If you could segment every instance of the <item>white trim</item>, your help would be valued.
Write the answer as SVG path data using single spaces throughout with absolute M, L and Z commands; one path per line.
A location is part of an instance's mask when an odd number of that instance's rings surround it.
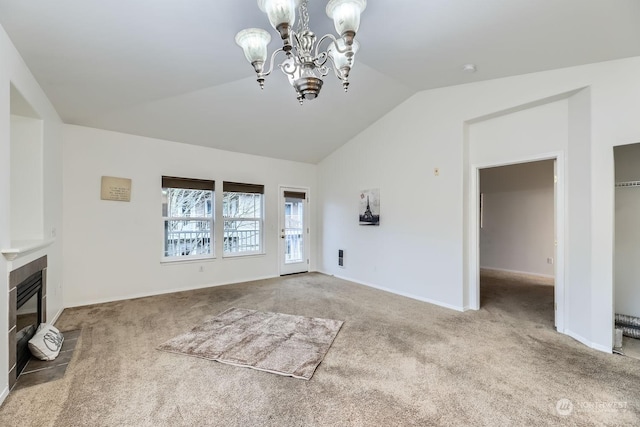
M 1 394 L 0 395 L 0 405 L 2 405 L 2 404 L 8 395 L 9 393 L 9 389 L 7 385 L 3 390 Z
M 599 351 L 610 354 L 613 354 L 613 352 L 612 348 L 604 346 L 600 344 L 592 342 L 590 346 L 592 348 Z
M 479 185 L 479 177 L 480 169 L 545 160 L 555 160 L 555 168 L 557 179 L 554 195 L 556 207 L 554 221 L 556 225 L 555 272 L 555 292 L 554 299 L 556 307 L 554 319 L 557 332 L 565 334 L 565 288 L 564 284 L 565 242 L 565 189 L 564 185 L 565 179 L 565 170 L 564 155 L 563 151 L 557 151 L 510 159 L 502 162 L 481 164 L 471 164 L 469 171 L 469 242 L 468 246 L 469 256 L 468 292 L 470 308 L 476 310 L 480 309 L 479 250 L 479 221 L 477 208 L 480 190 Z
M 187 255 L 185 256 L 162 257 L 160 261 L 160 265 L 180 264 L 202 262 L 213 261 L 217 258 L 212 255 Z
M 573 332 L 567 329 L 565 329 L 564 333 L 572 338 L 589 347 L 595 350 L 610 354 L 612 354 L 612 349 L 608 347 L 593 342 L 588 340 L 580 335 Z
M 270 275 L 268 276 L 264 276 L 241 280 L 241 281 L 223 283 L 209 284 L 205 284 L 191 287 L 181 288 L 175 288 L 153 292 L 146 292 L 123 296 L 119 296 L 108 298 L 102 298 L 74 303 L 69 304 L 66 308 L 80 307 L 88 305 L 100 304 L 147 297 L 195 290 L 230 285 L 252 281 L 264 280 L 279 277 L 279 275 Z
M 222 234 L 221 233 L 223 243 L 222 256 L 224 258 L 259 255 L 263 255 L 266 253 L 265 240 L 265 201 L 266 199 L 263 186 L 263 193 L 247 193 L 235 191 L 224 191 L 223 189 L 222 196 Z M 224 224 L 228 221 L 255 221 L 259 222 L 259 251 L 243 252 L 240 253 L 236 252 L 225 252 L 224 246 L 225 230 Z M 224 217 L 224 206 L 225 194 L 229 193 L 260 195 L 260 217 Z
M 243 259 L 250 258 L 263 257 L 267 255 L 266 253 L 262 252 L 254 252 L 252 253 L 228 254 L 223 256 L 222 259 L 224 260 Z
M 216 258 L 216 251 L 217 237 L 216 228 L 217 224 L 216 215 L 217 204 L 216 201 L 217 193 L 215 190 L 215 180 L 206 179 L 214 184 L 214 189 L 210 190 L 200 190 L 203 191 L 210 191 L 212 196 L 211 201 L 211 215 L 202 217 L 181 217 L 161 216 L 162 226 L 162 243 L 160 252 L 161 258 L 160 263 L 167 263 L 182 262 L 186 260 L 191 260 L 198 261 Z M 203 254 L 180 256 L 166 256 L 165 253 L 166 236 L 164 232 L 164 226 L 167 221 L 205 221 L 210 223 L 210 254 Z M 172 189 L 181 189 L 178 187 L 161 187 L 161 191 L 165 188 Z M 160 205 L 163 206 L 162 197 L 162 191 L 159 192 L 160 198 Z
M 566 176 L 565 162 L 564 153 L 559 153 L 556 158 L 554 163 L 555 201 L 554 212 L 555 210 L 555 235 L 556 241 L 554 266 L 555 282 L 554 299 L 556 306 L 555 316 L 554 321 L 557 332 L 561 333 L 565 333 L 566 318 L 567 314 L 565 298 L 566 293 L 565 286 L 565 248 L 566 228 L 565 228 L 567 217 L 565 203 L 567 196 L 565 188 Z
M 50 322 L 46 322 L 52 325 L 55 325 L 55 323 L 58 319 L 62 313 L 64 309 L 63 307 L 62 309 L 58 310 L 58 311 L 55 315 Z
M 284 275 L 302 273 L 311 271 L 311 228 L 310 224 L 311 220 L 311 208 L 310 203 L 311 195 L 311 191 L 309 187 L 305 187 L 284 185 L 278 185 L 278 226 L 277 230 L 278 250 L 278 267 L 280 276 Z M 296 191 L 305 193 L 305 199 L 306 203 L 303 214 L 303 227 L 305 259 L 300 262 L 285 264 L 284 259 L 284 239 L 280 237 L 284 224 L 284 205 L 285 201 L 284 192 L 288 190 Z M 296 265 L 303 265 L 304 267 L 299 271 L 287 271 L 286 266 L 293 266 Z
M 347 277 L 343 276 L 336 275 L 320 271 L 320 273 L 330 276 L 333 276 L 337 278 L 380 290 L 393 294 L 402 296 L 410 298 L 419 301 L 431 304 L 453 310 L 460 312 L 463 312 L 469 309 L 466 307 L 462 307 L 453 305 L 439 301 L 419 296 L 414 295 L 409 293 L 402 292 L 381 286 L 365 282 Z
M 2 249 L 0 252 L 3 254 L 8 261 L 13 261 L 17 258 L 46 247 L 54 243 L 55 238 L 47 238 L 49 239 L 35 240 L 31 240 L 19 241 L 11 242 L 11 248 Z

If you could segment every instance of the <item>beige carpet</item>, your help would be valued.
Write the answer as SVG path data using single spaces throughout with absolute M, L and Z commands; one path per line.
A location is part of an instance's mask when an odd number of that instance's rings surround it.
M 160 345 L 159 350 L 203 358 L 241 367 L 245 367 L 301 379 L 309 380 L 329 349 L 343 322 L 330 319 L 312 318 L 279 313 L 263 312 L 233 307 L 187 332 L 178 336 Z
M 327 276 L 313 273 L 64 310 L 57 324 L 62 330 L 83 329 L 64 379 L 12 392 L 0 409 L 0 426 L 454 426 L 640 425 L 640 360 L 595 351 L 553 330 L 553 287 L 506 278 L 482 278 L 482 310 L 461 313 Z M 310 382 L 156 350 L 159 344 L 232 307 L 344 320 L 342 328 Z M 556 407 L 569 408 L 564 398 L 574 405 L 571 414 L 561 416 Z M 436 286 L 425 273 L 424 283 L 413 286 Z M 34 409 L 21 415 L 23 408 Z

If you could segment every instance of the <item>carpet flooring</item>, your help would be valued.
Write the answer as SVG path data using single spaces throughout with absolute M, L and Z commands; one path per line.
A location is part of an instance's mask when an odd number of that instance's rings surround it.
M 482 310 L 461 313 L 316 273 L 312 273 L 64 310 L 56 325 L 62 330 L 83 329 L 65 376 L 56 381 L 11 392 L 0 409 L 0 425 L 15 426 L 432 426 L 640 425 L 640 362 L 635 359 L 595 351 L 553 330 L 553 286 L 500 276 L 481 277 Z M 310 382 L 158 351 L 157 345 L 233 306 L 259 310 L 344 320 L 343 327 Z

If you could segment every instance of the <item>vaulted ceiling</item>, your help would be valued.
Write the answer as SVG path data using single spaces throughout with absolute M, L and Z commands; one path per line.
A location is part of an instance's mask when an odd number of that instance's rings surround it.
M 267 78 L 265 90 L 260 92 L 252 69 L 233 40 L 237 31 L 249 27 L 262 27 L 273 33 L 270 52 L 278 47 L 279 39 L 254 0 L 0 0 L 0 22 L 64 121 L 80 125 L 270 157 L 316 163 L 416 92 L 433 88 L 640 55 L 640 0 L 369 0 L 357 38 L 361 44 L 350 79 L 350 88 L 347 94 L 332 74 L 328 75 L 319 98 L 300 106 L 285 76 L 277 70 Z M 319 36 L 335 30 L 325 12 L 326 0 L 309 0 L 310 28 Z M 467 62 L 477 65 L 477 73 L 466 73 L 461 69 Z

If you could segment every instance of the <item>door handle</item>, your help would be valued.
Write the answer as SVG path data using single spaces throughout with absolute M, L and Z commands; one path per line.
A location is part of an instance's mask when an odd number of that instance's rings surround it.
M 281 235 L 281 238 L 284 239 L 285 237 L 285 235 Z

